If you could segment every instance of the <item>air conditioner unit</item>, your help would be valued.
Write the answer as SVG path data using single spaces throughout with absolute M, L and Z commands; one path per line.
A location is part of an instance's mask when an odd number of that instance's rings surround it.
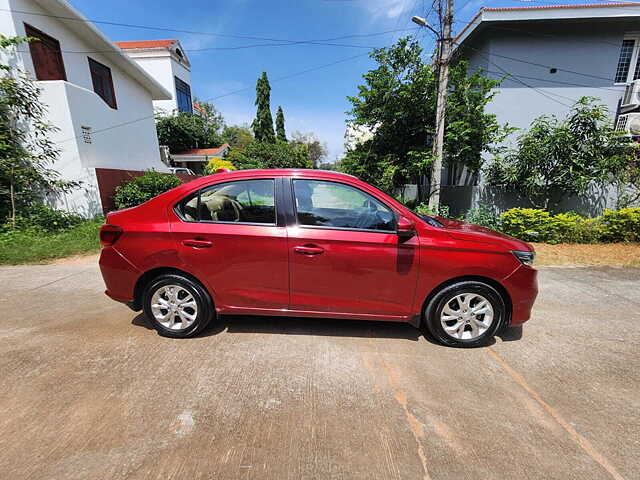
M 618 131 L 625 132 L 630 135 L 635 136 L 640 135 L 640 113 L 628 113 L 617 116 L 618 118 L 615 129 Z
M 626 112 L 640 107 L 640 79 L 632 82 L 626 86 L 624 94 L 620 105 L 621 111 Z

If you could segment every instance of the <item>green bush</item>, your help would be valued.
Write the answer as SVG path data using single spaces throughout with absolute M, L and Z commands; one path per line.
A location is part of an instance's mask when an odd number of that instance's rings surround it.
M 486 227 L 495 230 L 499 230 L 501 226 L 499 217 L 486 205 L 479 205 L 479 207 L 470 209 L 465 214 L 462 219 L 466 222 Z
M 552 237 L 548 243 L 597 243 L 601 240 L 598 227 L 600 220 L 599 218 L 591 218 L 583 217 L 574 212 L 556 214 L 552 219 L 551 227 L 553 231 Z
M 537 209 L 513 208 L 503 213 L 500 218 L 502 232 L 525 241 L 532 241 L 550 243 L 587 243 L 610 242 L 627 242 L 640 241 L 640 208 L 627 208 L 616 211 L 606 210 L 603 216 L 594 218 L 584 217 L 574 212 L 562 213 L 554 215 L 545 210 Z
M 151 170 L 144 173 L 142 176 L 136 177 L 120 186 L 115 188 L 114 203 L 118 209 L 122 209 L 139 205 L 167 191 L 180 185 L 181 181 L 177 176 L 169 174 L 164 174 Z
M 514 208 L 503 213 L 500 217 L 502 232 L 525 241 L 544 242 L 555 243 L 555 227 L 552 221 L 552 216 L 548 211 L 540 209 Z
M 601 222 L 599 227 L 601 239 L 608 242 L 633 242 L 640 241 L 640 208 L 626 208 L 616 211 L 606 210 L 601 218 Z
M 83 217 L 72 213 L 53 209 L 44 205 L 35 204 L 25 208 L 21 216 L 16 217 L 15 225 L 17 230 L 34 229 L 51 233 L 66 230 L 75 226 L 83 222 Z M 5 229 L 13 229 L 13 225 L 6 224 Z

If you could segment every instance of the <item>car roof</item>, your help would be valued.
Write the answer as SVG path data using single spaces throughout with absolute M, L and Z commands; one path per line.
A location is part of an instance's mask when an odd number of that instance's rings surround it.
M 263 176 L 263 175 L 276 176 L 297 176 L 301 177 L 310 176 L 315 176 L 318 174 L 322 174 L 322 176 L 333 177 L 343 177 L 358 178 L 352 175 L 340 172 L 329 170 L 284 168 L 282 169 L 255 169 L 239 170 L 217 173 L 216 177 L 220 175 L 237 176 L 250 176 L 253 174 Z
M 214 174 L 200 177 L 185 183 L 173 190 L 181 193 L 205 186 L 213 182 L 216 183 L 238 179 L 242 179 L 278 177 L 285 177 L 308 178 L 331 180 L 348 180 L 348 183 L 357 184 L 366 186 L 368 185 L 352 175 L 334 171 L 314 169 L 249 169 L 224 172 Z

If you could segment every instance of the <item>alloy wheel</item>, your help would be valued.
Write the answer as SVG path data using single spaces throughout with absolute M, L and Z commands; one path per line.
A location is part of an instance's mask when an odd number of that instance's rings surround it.
M 486 332 L 491 326 L 494 320 L 494 311 L 491 302 L 483 296 L 476 293 L 462 293 L 451 298 L 445 305 L 442 310 L 440 317 L 440 321 L 443 329 L 449 336 L 457 340 L 475 340 Z
M 186 289 L 179 285 L 165 285 L 157 289 L 154 293 L 151 300 L 151 310 L 154 317 L 163 327 L 173 330 L 183 330 L 190 327 L 195 321 L 198 315 L 198 308 L 197 303 L 193 295 Z

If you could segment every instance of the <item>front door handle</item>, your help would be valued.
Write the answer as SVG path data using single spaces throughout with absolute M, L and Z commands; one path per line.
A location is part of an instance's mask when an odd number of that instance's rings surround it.
M 187 239 L 182 241 L 182 245 L 190 247 L 199 248 L 208 248 L 212 247 L 213 243 L 211 241 L 195 239 Z
M 294 252 L 304 255 L 318 255 L 324 253 L 324 249 L 320 247 L 306 246 L 296 246 L 298 247 L 294 247 Z

